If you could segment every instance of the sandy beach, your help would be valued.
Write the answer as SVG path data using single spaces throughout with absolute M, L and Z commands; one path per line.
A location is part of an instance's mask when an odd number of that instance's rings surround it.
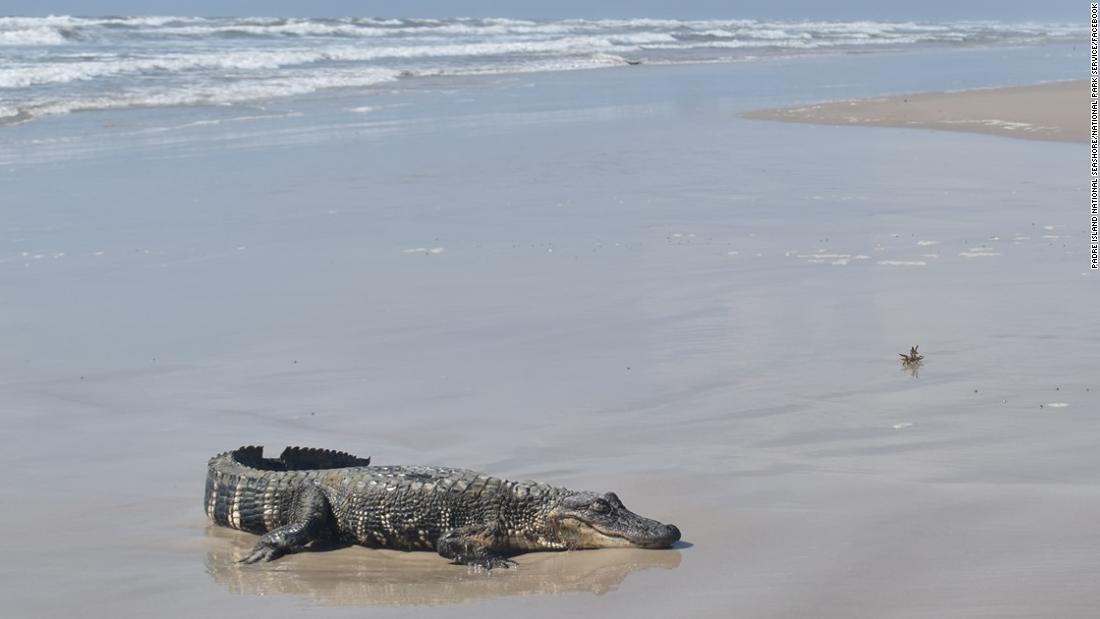
M 1055 140 L 1007 140 L 983 133 L 762 122 L 749 112 L 872 98 L 885 111 L 896 93 L 956 91 L 1070 79 L 1080 71 L 1079 53 L 1065 45 L 789 57 L 757 62 L 622 66 L 597 70 L 411 79 L 377 92 L 341 91 L 241 106 L 189 106 L 72 113 L 0 128 L 0 187 L 4 213 L 0 252 L 0 382 L 5 448 L 0 454 L 0 528 L 9 532 L 0 587 L 5 616 L 318 617 L 562 617 L 973 618 L 1092 617 L 1100 603 L 1096 518 L 1100 510 L 1097 285 L 1088 269 L 1084 147 Z M 350 548 L 297 554 L 266 565 L 237 565 L 255 537 L 208 526 L 202 503 L 207 458 L 242 444 L 321 446 L 371 456 L 375 464 L 438 464 L 618 494 L 633 511 L 679 526 L 684 539 L 675 549 L 520 555 L 518 570 L 484 573 L 451 566 L 435 555 Z M 1019 100 L 1028 114 L 945 112 L 935 122 L 994 119 L 1077 132 L 1076 124 L 1051 121 L 1075 83 L 1001 93 L 921 95 L 923 110 L 937 101 Z M 898 355 L 916 344 L 926 357 L 919 373 L 902 369 Z
M 1074 142 L 1086 142 L 1088 138 L 1088 116 L 1081 113 L 1083 101 L 1087 100 L 1088 82 L 1081 80 L 1002 88 L 989 88 L 965 91 L 922 93 L 867 99 L 829 102 L 788 108 L 754 111 L 744 114 L 744 118 L 823 124 L 914 128 L 972 132 L 1029 139 Z

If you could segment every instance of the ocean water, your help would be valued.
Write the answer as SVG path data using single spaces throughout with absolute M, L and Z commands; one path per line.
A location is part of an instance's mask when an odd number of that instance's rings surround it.
M 939 23 L 889 22 L 772 22 L 740 19 L 691 21 L 647 19 L 533 21 L 495 18 L 391 19 L 360 17 L 313 19 L 253 17 L 231 18 L 173 17 L 49 17 L 0 17 L 0 125 L 77 111 L 159 106 L 230 105 L 263 101 L 333 89 L 392 88 L 395 81 L 416 77 L 590 69 L 629 63 L 684 63 L 749 61 L 778 56 L 896 49 L 1014 45 L 1072 41 L 1085 35 L 1084 24 L 965 22 Z

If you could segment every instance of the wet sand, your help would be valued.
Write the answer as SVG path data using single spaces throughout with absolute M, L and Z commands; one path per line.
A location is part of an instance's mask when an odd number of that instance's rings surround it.
M 954 92 L 921 93 L 869 99 L 828 102 L 805 106 L 754 111 L 743 114 L 744 118 L 822 124 L 900 127 L 972 132 L 1038 140 L 1084 142 L 1088 141 L 1088 83 L 1082 80 L 1028 86 L 983 89 Z
M 489 575 L 482 571 L 456 568 L 432 553 L 382 550 L 367 552 L 354 548 L 303 553 L 297 556 L 293 566 L 272 564 L 244 570 L 235 562 L 255 544 L 255 536 L 222 529 L 210 531 L 217 543 L 212 543 L 206 559 L 208 574 L 230 592 L 251 595 L 290 595 L 333 606 L 442 606 L 483 602 L 497 598 L 578 593 L 604 595 L 617 590 L 631 573 L 649 569 L 672 570 L 679 566 L 682 559 L 680 551 L 657 552 L 629 549 L 614 549 L 604 552 L 585 554 L 585 561 L 572 561 L 569 553 L 535 553 L 522 558 L 523 569 L 502 570 Z
M 78 115 L 6 128 L 0 154 L 5 217 L 0 246 L 0 397 L 6 449 L 0 451 L 0 529 L 8 531 L 0 587 L 6 616 L 333 617 L 601 616 L 606 617 L 1091 617 L 1100 603 L 1096 516 L 1100 509 L 1096 367 L 1100 293 L 1088 273 L 1081 145 L 969 134 L 749 121 L 740 112 L 825 98 L 873 96 L 862 83 L 896 92 L 982 86 L 967 77 L 1032 79 L 1078 69 L 1069 49 L 849 56 L 845 57 L 412 82 L 403 92 L 367 96 L 351 93 L 270 105 L 261 110 L 185 109 Z M 235 564 L 254 538 L 208 527 L 201 502 L 207 458 L 242 444 L 322 446 L 370 456 L 379 464 L 435 464 L 618 494 L 633 511 L 680 526 L 684 542 L 670 551 L 590 551 L 520 556 L 518 571 L 486 574 L 445 565 L 439 557 L 351 548 L 302 553 L 262 567 Z M 897 355 L 917 343 L 926 358 L 918 377 L 902 368 Z

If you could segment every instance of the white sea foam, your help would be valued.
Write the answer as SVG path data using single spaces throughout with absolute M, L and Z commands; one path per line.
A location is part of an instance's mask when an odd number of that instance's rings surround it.
M 41 114 L 102 107 L 201 103 L 220 104 L 341 87 L 363 87 L 400 76 L 430 76 L 588 69 L 624 63 L 624 57 L 652 63 L 743 61 L 789 50 L 805 53 L 848 46 L 898 48 L 917 43 L 973 44 L 1011 43 L 1080 37 L 1085 32 L 1082 24 L 966 22 L 936 24 L 861 21 L 845 22 L 663 19 L 537 20 L 494 18 L 412 19 L 353 17 L 317 19 L 261 17 L 211 18 L 169 16 L 83 18 L 62 15 L 42 17 L 0 17 L 0 42 L 5 58 L 0 65 L 0 86 L 3 96 L 0 123 Z
M 221 71 L 254 71 L 315 64 L 324 61 L 346 62 L 404 58 L 501 56 L 513 54 L 580 53 L 591 53 L 599 51 L 635 49 L 601 37 L 571 37 L 551 41 L 487 43 L 448 45 L 375 47 L 334 46 L 306 49 L 266 49 L 194 54 L 174 54 L 135 58 L 123 58 L 51 64 L 42 66 L 26 65 L 0 69 L 0 88 L 18 88 L 42 84 L 61 83 L 127 74 L 158 73 L 177 73 L 199 69 L 215 69 Z
M 1076 23 L 1051 24 L 1039 23 L 960 22 L 936 24 L 908 22 L 881 22 L 863 21 L 841 22 L 802 21 L 786 22 L 761 22 L 753 20 L 585 19 L 548 20 L 524 20 L 499 18 L 417 19 L 384 19 L 357 17 L 321 19 L 254 17 L 230 18 L 207 18 L 168 16 L 158 17 L 85 18 L 65 16 L 0 18 L 0 30 L 43 27 L 75 29 L 93 29 L 107 26 L 115 29 L 154 31 L 158 34 L 216 35 L 234 31 L 255 35 L 330 35 L 363 34 L 374 37 L 377 31 L 402 35 L 452 35 L 475 36 L 524 35 L 551 35 L 575 32 L 662 32 L 681 37 L 751 38 L 781 40 L 808 38 L 890 39 L 895 38 L 928 37 L 951 42 L 979 38 L 1072 37 L 1084 33 L 1084 26 Z
M 353 75 L 306 75 L 227 85 L 197 85 L 189 88 L 163 92 L 126 92 L 93 97 L 82 97 L 65 100 L 33 103 L 20 112 L 36 116 L 61 114 L 82 110 L 98 110 L 134 107 L 149 107 L 195 105 L 224 105 L 248 101 L 281 97 L 311 93 L 321 89 L 337 87 L 363 87 L 397 79 L 397 73 L 393 71 L 375 70 Z
M 877 262 L 878 265 L 891 266 L 905 266 L 922 267 L 927 265 L 926 261 L 913 261 L 891 260 L 882 260 Z
M 68 42 L 58 29 L 45 26 L 34 27 L 9 30 L 0 30 L 0 46 L 10 46 L 59 45 Z
M 329 37 L 383 36 L 387 32 L 383 29 L 349 24 L 329 24 L 306 21 L 295 21 L 295 22 L 272 24 L 253 24 L 245 23 L 213 27 L 200 25 L 165 28 L 158 30 L 160 34 L 170 36 L 209 37 L 220 35 L 245 34 L 256 36 L 272 36 Z
M 795 254 L 797 258 L 810 259 L 815 259 L 819 260 L 826 259 L 849 259 L 853 256 L 849 254 L 827 253 L 817 252 L 819 253 L 803 254 Z

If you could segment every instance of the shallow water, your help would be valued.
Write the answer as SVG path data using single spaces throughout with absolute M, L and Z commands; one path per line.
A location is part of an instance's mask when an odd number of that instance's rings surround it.
M 0 153 L 5 235 L 0 240 L 2 415 L 9 440 L 0 467 L 15 472 L 1 490 L 0 525 L 24 533 L 9 541 L 2 590 L 16 616 L 165 614 L 360 615 L 366 605 L 381 617 L 486 613 L 800 617 L 1089 616 L 1097 603 L 1094 524 L 1100 493 L 1095 479 L 1097 291 L 1087 270 L 1083 146 L 909 130 L 791 125 L 740 120 L 740 110 L 821 99 L 1062 79 L 1078 70 L 1072 49 L 1054 46 L 787 59 L 768 62 L 415 81 L 400 93 L 311 96 L 269 104 L 262 110 L 192 108 L 85 113 L 8 127 Z M 371 455 L 375 462 L 447 465 L 619 494 L 633 511 L 680 526 L 686 543 L 672 551 L 599 551 L 520 557 L 520 570 L 487 575 L 442 565 L 439 558 L 352 548 L 294 556 L 255 570 L 231 563 L 252 538 L 207 527 L 200 503 L 207 457 L 245 443 L 317 445 Z M 896 355 L 917 343 L 927 359 L 917 378 L 902 370 Z

